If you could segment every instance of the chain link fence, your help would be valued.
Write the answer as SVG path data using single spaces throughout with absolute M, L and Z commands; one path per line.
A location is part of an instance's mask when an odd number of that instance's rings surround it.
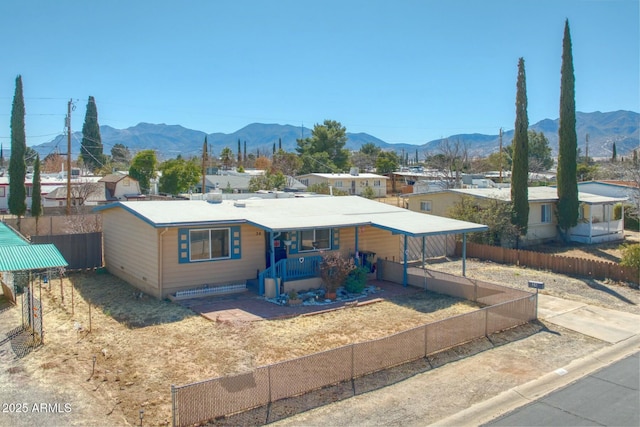
M 255 369 L 254 371 L 233 376 L 216 378 L 180 386 L 171 385 L 173 426 L 191 425 L 263 407 L 259 413 L 263 423 L 271 422 L 269 404 L 339 384 L 352 384 L 341 388 L 340 398 L 350 397 L 356 394 L 355 380 L 364 376 L 423 358 L 433 354 L 528 322 L 537 318 L 537 294 L 432 271 L 423 272 L 411 269 L 408 280 L 423 288 L 425 276 L 427 290 L 454 296 L 463 296 L 469 300 L 492 304 L 476 311 L 420 326 L 379 339 L 350 345 Z M 393 279 L 402 269 L 402 265 L 379 259 L 378 268 L 383 280 Z

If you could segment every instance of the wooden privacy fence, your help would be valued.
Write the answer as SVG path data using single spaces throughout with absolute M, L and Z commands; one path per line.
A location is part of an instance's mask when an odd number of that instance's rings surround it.
M 537 295 L 528 292 L 476 280 L 472 280 L 437 272 L 412 269 L 408 274 L 410 283 L 421 288 L 454 296 L 462 296 L 483 304 L 493 304 L 481 309 L 409 329 L 383 338 L 349 345 L 295 359 L 257 368 L 250 372 L 227 377 L 215 378 L 180 386 L 171 385 L 173 426 L 184 426 L 198 424 L 209 420 L 258 408 L 264 408 L 264 424 L 273 422 L 268 405 L 279 400 L 300 395 L 332 385 L 351 381 L 349 395 L 356 395 L 370 390 L 359 390 L 354 381 L 359 377 L 419 359 L 446 349 L 534 320 L 537 316 Z M 402 276 L 403 265 L 378 259 L 378 273 L 380 279 L 387 280 Z
M 31 241 L 36 244 L 47 243 L 53 243 L 68 263 L 67 270 L 89 269 L 102 267 L 103 263 L 102 242 L 102 232 L 93 232 L 89 233 L 60 235 L 51 235 L 31 236 Z
M 575 276 L 585 276 L 597 279 L 610 279 L 618 281 L 625 281 L 639 284 L 639 272 L 637 268 L 621 266 L 617 263 L 550 254 L 532 251 L 512 249 L 467 242 L 466 257 L 493 261 L 504 264 L 510 264 Z M 462 255 L 462 247 L 459 241 L 456 248 L 456 256 Z

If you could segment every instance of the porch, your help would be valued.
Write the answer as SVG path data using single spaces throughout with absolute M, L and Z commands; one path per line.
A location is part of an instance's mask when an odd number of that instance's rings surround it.
M 581 223 L 570 229 L 570 240 L 576 242 L 589 244 L 602 243 L 614 241 L 623 240 L 624 236 L 623 219 L 599 222 L 596 217 L 587 222 Z

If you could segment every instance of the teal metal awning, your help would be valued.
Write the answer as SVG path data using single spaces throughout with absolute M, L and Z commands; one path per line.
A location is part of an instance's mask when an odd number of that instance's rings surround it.
M 54 244 L 31 244 L 16 233 L 4 223 L 0 223 L 0 272 L 38 270 L 63 267 L 69 266 L 67 262 Z
M 66 267 L 68 264 L 56 247 L 52 244 L 35 244 L 33 245 L 7 246 L 0 246 L 0 271 L 19 271 L 38 270 L 62 267 Z

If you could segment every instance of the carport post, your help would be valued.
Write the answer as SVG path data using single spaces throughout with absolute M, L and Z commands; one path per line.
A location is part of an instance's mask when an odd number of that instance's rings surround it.
M 405 233 L 404 238 L 404 259 L 403 280 L 403 286 L 406 287 L 408 286 L 408 237 Z
M 426 250 L 426 237 L 424 236 L 422 236 L 422 268 L 425 269 L 426 265 L 425 266 Z
M 270 262 L 271 266 L 272 278 L 276 278 L 275 258 L 275 254 L 274 249 L 275 251 L 274 242 L 274 233 L 272 230 L 270 233 L 269 231 L 270 252 Z M 279 293 L 280 292 L 278 288 L 278 295 Z
M 463 277 L 466 277 L 466 233 L 463 233 L 462 252 L 462 273 Z

